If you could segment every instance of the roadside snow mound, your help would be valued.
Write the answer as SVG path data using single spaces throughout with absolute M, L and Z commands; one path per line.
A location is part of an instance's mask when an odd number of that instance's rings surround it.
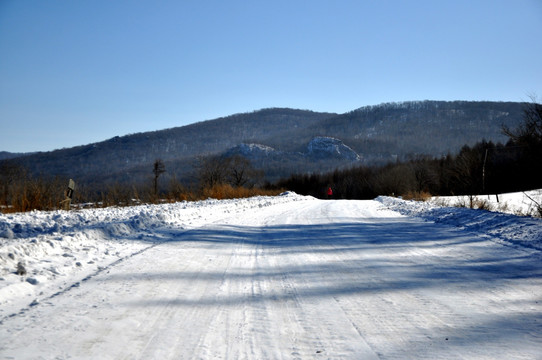
M 168 239 L 182 231 L 199 227 L 208 223 L 233 216 L 240 216 L 251 209 L 288 203 L 294 201 L 314 199 L 288 192 L 276 197 L 267 197 L 261 196 L 244 199 L 223 200 L 209 199 L 204 201 L 154 205 L 144 205 L 120 208 L 86 209 L 75 211 L 35 211 L 27 213 L 0 214 L 0 319 L 16 310 L 14 306 L 25 296 L 32 300 L 36 296 L 45 297 L 75 284 L 79 281 L 105 269 L 112 264 L 129 257 Z M 16 271 L 20 267 L 24 268 L 26 274 L 18 275 Z
M 542 219 L 525 216 L 519 216 L 476 209 L 438 206 L 427 202 L 411 201 L 407 201 L 396 198 L 382 196 L 375 199 L 390 209 L 399 212 L 401 215 L 419 217 L 425 220 L 457 227 L 458 228 L 487 235 L 509 244 L 517 245 L 542 250 Z

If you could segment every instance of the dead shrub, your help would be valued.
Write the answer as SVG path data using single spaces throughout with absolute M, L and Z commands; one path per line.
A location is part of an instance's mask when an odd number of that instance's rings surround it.
M 472 208 L 475 208 L 481 210 L 493 211 L 493 207 L 492 205 L 489 201 L 485 199 L 476 198 L 473 200 L 473 204 Z

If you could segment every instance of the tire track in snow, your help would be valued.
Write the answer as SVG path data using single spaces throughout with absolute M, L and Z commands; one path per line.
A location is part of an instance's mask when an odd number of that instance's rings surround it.
M 221 354 L 221 358 L 312 358 L 316 356 L 339 358 L 376 358 L 352 325 L 344 326 L 350 322 L 331 296 L 326 296 L 321 287 L 314 291 L 314 279 L 307 279 L 301 271 L 291 271 L 301 264 L 314 264 L 320 261 L 312 255 L 313 250 L 317 253 L 320 248 L 318 244 L 314 247 L 304 244 L 306 239 L 292 239 L 290 244 L 285 243 L 281 232 L 276 230 L 275 226 L 283 221 L 287 223 L 308 223 L 328 221 L 330 215 L 328 210 L 321 208 L 322 202 L 316 206 L 312 203 L 299 206 L 290 211 L 281 212 L 280 216 L 246 218 L 242 221 L 262 226 L 250 239 L 254 249 L 249 262 L 244 263 L 243 271 L 254 273 L 250 278 L 252 289 L 257 289 L 258 298 L 244 302 L 242 321 L 250 321 L 249 343 L 257 342 L 260 346 L 260 352 L 250 353 L 255 349 L 249 345 L 245 352 L 239 352 L 239 349 Z M 298 254 L 285 254 L 284 248 L 292 245 L 300 246 L 304 249 Z M 273 348 L 274 354 L 262 352 Z M 250 300 L 251 293 L 242 294 Z M 207 357 L 220 354 L 206 353 Z M 309 276 L 314 270 L 308 269 Z M 214 339 L 215 335 L 210 335 L 209 339 Z M 233 344 L 235 339 L 229 338 Z

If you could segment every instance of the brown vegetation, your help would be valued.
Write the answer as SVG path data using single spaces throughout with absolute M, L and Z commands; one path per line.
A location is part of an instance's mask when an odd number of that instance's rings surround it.
M 432 196 L 429 192 L 421 191 L 410 191 L 403 195 L 403 199 L 406 200 L 425 201 L 426 201 L 432 198 Z
M 48 210 L 60 206 L 60 202 L 65 198 L 63 191 L 67 184 L 66 180 L 64 187 L 62 179 L 57 178 L 47 180 L 41 177 L 34 178 L 28 175 L 27 171 L 21 167 L 12 165 L 4 165 L 0 170 L 0 182 L 1 186 L 0 201 L 1 211 L 5 213 L 10 212 L 22 212 L 34 210 Z
M 183 201 L 195 201 L 210 198 L 220 199 L 243 198 L 255 196 L 272 196 L 277 195 L 283 190 L 277 189 L 264 189 L 253 186 L 249 188 L 222 183 L 218 183 L 210 186 L 193 189 L 189 189 L 173 179 L 170 183 L 168 188 L 157 193 L 154 184 L 147 186 L 126 186 L 122 184 L 112 184 L 100 191 L 91 191 L 82 186 L 76 189 L 71 208 L 123 206 L 130 206 L 148 203 L 156 203 Z M 62 203 L 64 199 L 68 180 L 60 179 L 47 180 L 43 178 L 31 178 L 22 168 L 12 172 L 3 171 L 0 176 L 2 187 L 0 195 L 0 213 L 7 213 L 23 212 L 35 210 L 57 210 L 62 209 Z

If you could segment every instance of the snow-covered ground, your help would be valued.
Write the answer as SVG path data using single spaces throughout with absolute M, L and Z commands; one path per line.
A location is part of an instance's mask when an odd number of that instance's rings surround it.
M 281 196 L 116 208 L 0 215 L 0 359 L 306 359 L 452 359 L 542 359 L 542 220 L 502 213 L 437 206 L 435 202 L 421 203 L 384 197 L 369 201 L 320 200 L 288 193 Z
M 492 211 L 520 215 L 540 216 L 538 206 L 542 205 L 542 190 L 531 190 L 531 191 L 492 195 L 478 196 L 474 197 L 474 204 L 476 205 L 482 203 Z M 450 196 L 446 197 L 434 197 L 429 201 L 432 203 L 443 206 L 469 206 L 471 200 L 466 196 Z

